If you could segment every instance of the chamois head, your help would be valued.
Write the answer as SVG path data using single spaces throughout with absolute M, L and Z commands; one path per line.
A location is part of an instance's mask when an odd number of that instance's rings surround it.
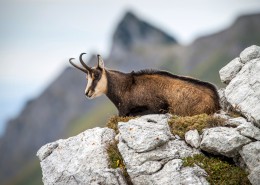
M 92 99 L 101 95 L 107 92 L 107 81 L 105 69 L 103 60 L 100 55 L 97 55 L 98 61 L 98 63 L 96 67 L 91 68 L 85 64 L 82 58 L 82 56 L 86 53 L 82 53 L 79 58 L 80 62 L 81 63 L 83 67 L 81 67 L 73 63 L 72 60 L 75 58 L 70 58 L 69 61 L 74 67 L 86 73 L 87 85 L 85 91 L 85 95 L 90 99 Z

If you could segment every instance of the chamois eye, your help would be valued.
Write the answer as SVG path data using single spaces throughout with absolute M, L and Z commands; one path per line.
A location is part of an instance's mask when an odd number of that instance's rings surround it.
M 93 77 L 98 78 L 99 76 L 99 74 L 97 73 L 93 75 L 95 76 Z

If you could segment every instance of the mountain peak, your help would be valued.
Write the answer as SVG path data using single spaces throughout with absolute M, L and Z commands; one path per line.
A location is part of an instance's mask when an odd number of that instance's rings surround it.
M 163 31 L 140 19 L 133 13 L 129 11 L 130 12 L 127 12 L 119 23 L 113 36 L 113 41 L 112 52 L 116 49 L 122 48 L 119 51 L 124 50 L 131 50 L 133 47 L 142 45 L 173 44 L 177 43 L 176 39 L 171 36 Z

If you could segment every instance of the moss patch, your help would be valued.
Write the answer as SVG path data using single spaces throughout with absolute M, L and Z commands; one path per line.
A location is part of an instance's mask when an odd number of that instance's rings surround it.
M 118 122 L 127 122 L 132 119 L 137 118 L 135 117 L 124 117 L 116 116 L 112 116 L 108 121 L 106 125 L 107 127 L 115 130 L 116 134 L 118 134 Z
M 112 143 L 114 144 L 110 144 L 107 148 L 107 152 L 109 157 L 110 168 L 117 169 L 115 168 L 119 168 L 123 171 L 123 175 L 124 175 L 127 182 L 127 184 L 132 185 L 132 183 L 128 174 L 122 157 L 119 151 L 118 152 L 117 143 Z
M 208 182 L 213 185 L 250 185 L 250 183 L 247 177 L 248 174 L 242 169 L 232 164 L 227 163 L 229 162 L 223 161 L 219 158 L 215 157 L 207 157 L 201 154 L 197 154 L 199 155 L 195 155 L 192 157 L 188 157 L 183 159 L 183 166 L 194 166 L 195 164 L 199 166 L 205 170 L 208 174 L 209 175 L 207 178 Z
M 224 126 L 226 120 L 222 118 L 213 117 L 212 115 L 202 114 L 198 115 L 192 116 L 179 117 L 181 116 L 174 116 L 170 118 L 169 122 L 168 122 L 171 129 L 172 134 L 176 134 L 182 138 L 184 138 L 185 134 L 187 131 L 197 129 L 200 134 L 204 128 L 209 128 L 219 126 Z

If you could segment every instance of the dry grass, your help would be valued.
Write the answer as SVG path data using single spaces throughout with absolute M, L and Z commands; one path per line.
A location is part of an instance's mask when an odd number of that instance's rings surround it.
M 224 161 L 219 158 L 215 157 L 207 157 L 201 154 L 197 154 L 199 155 L 195 155 L 192 157 L 188 157 L 183 159 L 183 165 L 186 166 L 194 166 L 195 164 L 199 166 L 205 170 L 208 174 L 208 175 L 207 179 L 210 184 L 215 185 L 250 185 L 250 183 L 247 177 L 248 174 L 242 169 L 238 167 L 233 164 L 229 164 L 228 162 Z
M 107 152 L 109 157 L 110 167 L 110 168 L 117 169 L 115 168 L 120 168 L 123 172 L 123 174 L 126 180 L 128 185 L 132 185 L 131 179 L 130 178 L 127 172 L 127 170 L 124 163 L 123 159 L 119 151 L 118 152 L 117 143 L 112 143 L 114 144 L 110 144 L 107 148 Z
M 116 134 L 118 134 L 118 122 L 127 122 L 132 119 L 137 118 L 135 117 L 124 117 L 116 116 L 112 116 L 108 121 L 106 125 L 107 127 L 112 129 L 115 130 Z
M 226 120 L 222 118 L 213 117 L 212 115 L 202 114 L 198 115 L 192 116 L 179 117 L 181 116 L 173 116 L 168 122 L 171 129 L 172 133 L 177 135 L 181 137 L 182 138 L 184 138 L 184 136 L 187 131 L 197 129 L 200 134 L 201 134 L 203 129 L 205 128 L 209 128 L 219 126 L 224 126 Z

